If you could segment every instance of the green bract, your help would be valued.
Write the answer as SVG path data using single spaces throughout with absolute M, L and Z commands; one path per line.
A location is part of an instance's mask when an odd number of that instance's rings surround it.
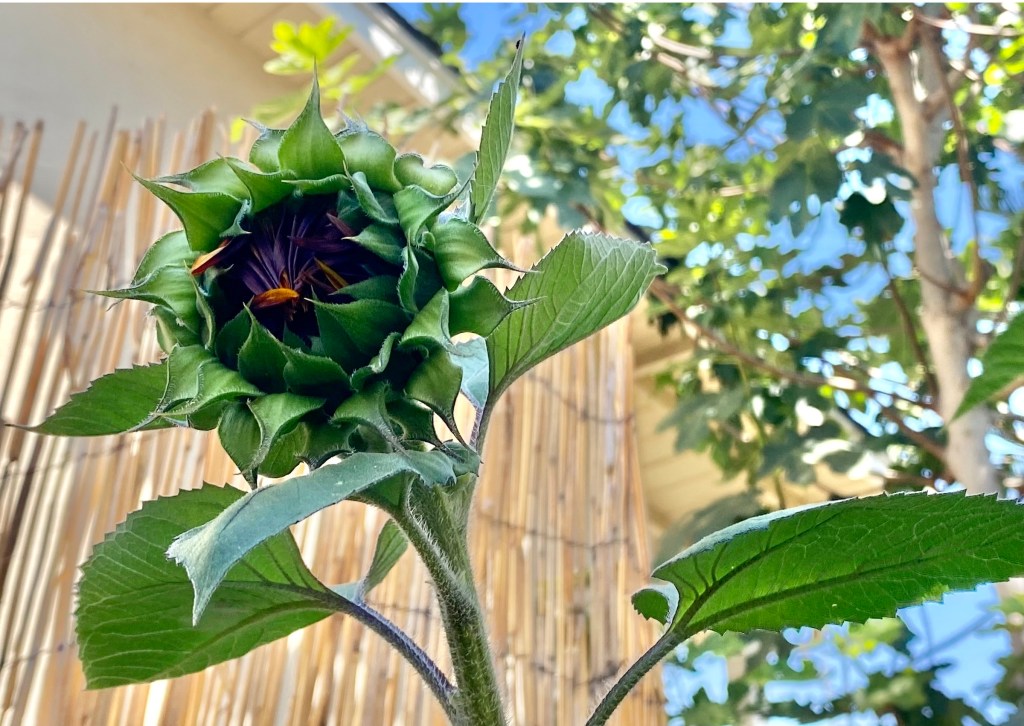
M 248 480 L 286 475 L 302 460 L 315 468 L 333 455 L 356 451 L 391 451 L 437 443 L 431 416 L 437 413 L 461 440 L 452 411 L 464 370 L 478 370 L 483 346 L 456 346 L 451 337 L 461 332 L 487 336 L 516 306 L 483 277 L 466 281 L 485 268 L 513 267 L 496 252 L 476 225 L 445 212 L 462 190 L 451 168 L 426 165 L 417 154 L 398 154 L 384 138 L 358 124 L 333 135 L 322 119 L 316 81 L 306 106 L 288 130 L 263 128 L 247 159 L 219 158 L 182 174 L 139 182 L 174 210 L 184 229 L 159 239 L 146 254 L 130 286 L 101 294 L 152 302 L 161 346 L 168 355 L 158 371 L 147 369 L 146 388 L 136 394 L 141 415 L 99 430 L 99 434 L 176 424 L 201 429 L 218 428 L 223 445 Z M 60 410 L 38 430 L 59 434 Z

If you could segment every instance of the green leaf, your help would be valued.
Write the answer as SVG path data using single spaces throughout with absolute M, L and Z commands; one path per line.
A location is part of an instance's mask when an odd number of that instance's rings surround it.
M 237 402 L 226 408 L 219 421 L 218 432 L 223 447 L 238 467 L 240 472 L 249 483 L 255 485 L 259 474 L 276 477 L 286 475 L 302 460 L 307 460 L 305 448 L 309 445 L 309 430 L 290 437 L 304 416 L 320 408 L 325 400 L 288 393 L 278 393 L 251 399 L 248 404 Z M 269 458 L 273 459 L 268 470 L 264 468 L 264 463 Z
M 184 346 L 201 345 L 202 341 L 197 333 L 182 325 L 175 314 L 164 307 L 156 306 L 150 311 L 150 315 L 154 318 L 157 340 L 160 347 L 165 353 L 170 353 L 176 346 Z
M 202 345 L 179 346 L 172 350 L 167 359 L 167 372 L 165 389 L 158 405 L 154 411 L 154 415 L 164 411 L 175 404 L 194 398 L 199 393 L 200 385 L 200 378 L 198 374 L 201 368 L 209 362 L 216 360 Z
M 117 299 L 131 299 L 146 302 L 163 307 L 172 312 L 180 325 L 197 334 L 200 332 L 200 314 L 197 308 L 195 285 L 191 275 L 185 266 L 169 264 L 161 267 L 127 288 L 111 290 L 96 291 L 97 295 Z
M 434 225 L 431 231 L 434 239 L 433 253 L 445 285 L 449 291 L 454 291 L 468 278 L 481 270 L 492 268 L 520 270 L 496 252 L 479 228 L 475 224 L 455 218 Z
M 428 353 L 435 350 L 452 349 L 452 344 L 448 327 L 449 309 L 449 294 L 443 289 L 438 291 L 424 307 L 419 311 L 405 330 L 399 343 L 399 347 L 405 350 L 419 348 Z
M 226 158 L 226 162 L 239 181 L 243 184 L 251 202 L 251 212 L 257 213 L 290 196 L 294 190 L 293 186 L 286 181 L 286 172 L 279 171 L 268 173 L 252 168 L 238 159 Z
M 226 366 L 237 371 L 239 351 L 249 336 L 252 322 L 252 317 L 248 309 L 243 309 L 233 318 L 221 327 L 216 336 L 214 347 L 218 357 Z
M 236 371 L 226 367 L 218 360 L 210 358 L 198 371 L 198 392 L 192 398 L 161 413 L 162 416 L 173 419 L 195 414 L 225 401 L 239 398 L 263 395 L 264 392 L 246 380 Z
M 344 155 L 346 167 L 350 173 L 360 172 L 364 173 L 369 184 L 373 188 L 393 193 L 400 189 L 401 185 L 394 172 L 396 153 L 394 148 L 380 135 L 364 129 L 342 132 L 337 138 Z
M 342 172 L 344 168 L 344 155 L 336 139 L 326 125 L 321 115 L 319 85 L 315 74 L 311 91 L 305 107 L 290 127 L 286 130 L 281 138 L 278 153 L 281 169 L 292 172 L 297 179 L 312 180 L 323 179 Z
M 408 323 L 408 316 L 399 306 L 376 300 L 366 299 L 340 305 L 315 302 L 315 310 L 326 353 L 347 371 L 351 372 L 367 363 L 379 353 L 382 345 L 391 332 L 403 329 Z
M 277 172 L 281 170 L 279 155 L 280 146 L 285 133 L 284 129 L 273 129 L 251 121 L 249 123 L 261 132 L 250 150 L 248 160 L 262 171 L 268 173 Z
M 155 181 L 143 179 L 136 176 L 135 179 L 170 208 L 182 223 L 191 250 L 201 253 L 210 252 L 216 248 L 225 234 L 235 223 L 236 219 L 243 208 L 242 200 L 222 192 L 187 192 L 163 185 Z
M 670 626 L 684 636 L 705 630 L 746 632 L 753 629 L 778 630 L 791 626 L 821 627 L 825 624 L 892 616 L 899 607 L 937 598 L 950 589 L 963 589 L 1024 574 L 1024 509 L 1010 501 L 952 493 L 939 495 L 915 494 L 871 497 L 809 506 L 755 517 L 712 534 L 655 569 L 653 576 L 673 585 L 680 601 Z
M 194 192 L 219 192 L 228 194 L 238 199 L 243 199 L 247 194 L 247 188 L 233 172 L 229 160 L 222 157 L 207 162 L 187 172 L 157 178 L 152 181 L 164 184 L 175 184 L 186 188 Z
M 383 275 L 376 275 L 365 280 L 347 285 L 332 294 L 332 297 L 347 297 L 353 300 L 377 300 L 394 304 L 399 304 L 399 298 L 397 290 L 399 278 L 395 276 Z
M 1024 376 L 1024 314 L 1018 314 L 1009 324 L 1005 330 L 992 341 L 982 358 L 983 373 L 972 380 L 968 389 L 955 414 L 954 419 L 962 415 L 980 403 L 994 396 L 1015 381 Z
M 450 167 L 439 164 L 426 169 L 423 158 L 419 154 L 407 153 L 396 157 L 394 164 L 394 173 L 402 186 L 418 186 L 430 194 L 438 197 L 442 197 L 450 193 L 458 183 L 458 177 Z
M 454 419 L 454 408 L 461 386 L 463 373 L 462 368 L 453 361 L 453 357 L 447 350 L 438 350 L 417 367 L 410 377 L 405 388 L 406 395 L 423 403 L 438 415 L 449 429 L 461 442 L 465 443 Z
M 294 393 L 309 395 L 314 395 L 323 391 L 327 388 L 338 394 L 346 393 L 350 389 L 348 376 L 338 363 L 329 358 L 311 354 L 288 346 L 282 346 L 282 350 L 287 360 L 283 372 L 284 379 L 288 389 Z
M 441 443 L 438 438 L 434 426 L 434 415 L 430 410 L 420 404 L 405 397 L 397 397 L 387 402 L 386 408 L 388 419 L 402 431 L 402 439 L 409 441 L 419 441 L 428 443 L 439 447 Z
M 286 391 L 284 370 L 287 360 L 280 342 L 261 324 L 253 316 L 251 323 L 249 334 L 238 355 L 238 371 L 246 380 L 255 385 L 263 391 L 277 393 Z
M 488 394 L 488 359 L 486 342 L 482 337 L 456 344 L 453 360 L 462 370 L 462 377 L 461 388 L 462 392 L 476 408 L 481 409 L 486 405 Z
M 670 585 L 662 585 L 660 586 L 648 586 L 636 592 L 632 597 L 632 604 L 637 612 L 649 620 L 655 620 L 665 626 L 673 619 L 678 603 L 678 593 L 675 588 Z
M 475 277 L 469 284 L 461 287 L 449 295 L 449 331 L 452 336 L 467 331 L 486 338 L 512 311 L 530 304 L 526 302 L 514 302 L 507 299 L 490 280 L 482 277 Z
M 184 231 L 180 230 L 162 236 L 147 249 L 134 276 L 130 287 L 138 286 L 163 267 L 188 268 L 194 261 L 198 255 L 190 248 Z
M 416 303 L 415 295 L 419 270 L 419 262 L 413 247 L 409 246 L 403 250 L 403 269 L 397 284 L 397 292 L 400 304 L 409 314 L 416 314 L 419 308 Z
M 38 425 L 26 429 L 41 434 L 65 436 L 98 436 L 122 433 L 148 423 L 161 402 L 167 380 L 167 359 L 160 363 L 117 370 L 93 381 L 88 389 L 72 395 L 71 399 Z
M 499 84 L 490 101 L 486 119 L 481 134 L 481 142 L 477 165 L 470 187 L 470 219 L 478 225 L 486 216 L 510 147 L 515 121 L 515 107 L 522 69 L 525 37 L 521 37 L 513 63 L 504 81 Z
M 311 624 L 337 611 L 330 603 L 335 597 L 309 573 L 289 532 L 281 532 L 249 551 L 226 573 L 200 624 L 192 626 L 192 587 L 185 572 L 163 556 L 176 534 L 211 520 L 243 496 L 237 489 L 208 486 L 146 503 L 97 546 L 83 567 L 79 592 L 76 631 L 88 689 L 104 688 L 182 676 L 233 658 Z
M 288 184 L 295 190 L 304 195 L 321 195 L 336 194 L 344 190 L 348 190 L 350 186 L 350 182 L 348 176 L 343 173 L 337 173 L 325 178 L 312 180 L 288 180 Z
M 408 541 L 404 534 L 394 521 L 388 520 L 380 531 L 371 563 L 366 575 L 359 581 L 340 587 L 350 589 L 353 594 L 350 599 L 362 601 L 369 592 L 380 584 L 401 558 L 408 546 Z M 338 588 L 333 588 L 335 592 L 343 592 Z
M 403 261 L 403 243 L 399 236 L 389 226 L 378 223 L 374 223 L 365 228 L 357 235 L 350 239 L 387 262 L 396 265 L 401 265 Z
M 361 170 L 351 174 L 350 179 L 357 200 L 361 209 L 374 221 L 384 225 L 395 226 L 399 225 L 399 217 L 390 198 L 383 194 L 375 193 L 370 187 L 365 174 Z
M 382 344 L 379 353 L 372 358 L 368 364 L 354 371 L 351 377 L 351 385 L 354 390 L 361 390 L 371 377 L 381 374 L 387 367 L 395 344 L 400 337 L 400 333 L 394 332 L 389 335 Z
M 390 424 L 387 408 L 388 388 L 386 384 L 378 382 L 365 390 L 348 397 L 337 407 L 331 419 L 331 423 L 348 423 L 365 425 L 376 431 L 381 437 L 397 446 L 398 443 Z
M 259 424 L 249 407 L 243 402 L 233 402 L 225 408 L 219 420 L 217 430 L 222 447 L 236 465 L 239 471 L 250 485 L 255 487 L 257 483 L 256 474 L 252 465 L 261 441 Z
M 383 481 L 406 474 L 433 478 L 443 471 L 447 457 L 441 452 L 409 452 L 405 455 L 356 453 L 336 464 L 326 465 L 307 475 L 255 490 L 238 499 L 211 520 L 176 537 L 167 550 L 167 555 L 184 567 L 194 587 L 195 597 L 192 615 L 193 622 L 198 623 L 216 591 L 229 572 L 254 548 L 321 509 L 347 499 Z
M 413 241 L 418 240 L 420 233 L 426 225 L 454 202 L 463 191 L 465 183 L 445 195 L 434 195 L 418 185 L 406 186 L 394 195 L 393 200 L 398 219 L 407 240 Z
M 546 358 L 585 338 L 629 312 L 638 302 L 655 276 L 663 271 L 651 246 L 601 235 L 591 235 L 575 232 L 568 235 L 505 294 L 512 301 L 536 300 L 533 304 L 509 314 L 487 338 L 490 363 L 490 399 L 492 403 L 516 378 Z

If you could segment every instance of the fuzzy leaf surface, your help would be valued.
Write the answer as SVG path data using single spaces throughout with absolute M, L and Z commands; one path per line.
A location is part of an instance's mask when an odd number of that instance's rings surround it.
M 490 400 L 494 401 L 514 380 L 543 360 L 587 337 L 629 312 L 638 302 L 655 276 L 664 270 L 650 246 L 607 236 L 573 232 L 567 236 L 506 292 L 506 297 L 514 302 L 535 301 L 529 305 L 510 313 L 487 338 L 490 367 Z
M 146 503 L 97 546 L 83 568 L 77 615 L 77 632 L 88 688 L 103 688 L 181 676 L 239 656 L 319 620 L 338 610 L 330 604 L 336 597 L 309 573 L 289 532 L 282 532 L 251 550 L 228 572 L 198 625 L 192 623 L 193 588 L 184 570 L 165 558 L 164 552 L 178 533 L 212 519 L 244 495 L 239 490 L 208 486 Z
M 381 482 L 405 474 L 412 474 L 433 482 L 455 480 L 451 464 L 442 452 L 408 452 L 404 455 L 390 454 L 356 453 L 336 464 L 326 465 L 307 475 L 255 490 L 238 499 L 212 519 L 177 536 L 167 549 L 167 555 L 183 566 L 194 586 L 193 621 L 198 623 L 227 574 L 254 548 L 319 510 L 347 499 Z

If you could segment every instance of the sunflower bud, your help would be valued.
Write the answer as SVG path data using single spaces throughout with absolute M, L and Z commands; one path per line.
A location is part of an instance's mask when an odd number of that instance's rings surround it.
M 202 429 L 218 428 L 225 448 L 247 478 L 284 475 L 303 460 L 314 468 L 333 455 L 360 450 L 390 451 L 427 444 L 438 446 L 432 420 L 436 413 L 458 437 L 452 411 L 472 346 L 455 345 L 451 337 L 462 332 L 485 336 L 516 306 L 477 272 L 492 267 L 510 267 L 475 225 L 456 216 L 441 217 L 463 191 L 454 172 L 445 166 L 427 166 L 417 154 L 398 154 L 382 136 L 355 124 L 333 135 L 322 119 L 316 82 L 305 108 L 289 129 L 262 129 L 246 160 L 223 157 L 176 176 L 139 181 L 173 210 L 184 228 L 157 241 L 144 258 L 131 286 L 104 294 L 153 302 L 160 344 L 168 354 L 166 389 L 154 417 Z

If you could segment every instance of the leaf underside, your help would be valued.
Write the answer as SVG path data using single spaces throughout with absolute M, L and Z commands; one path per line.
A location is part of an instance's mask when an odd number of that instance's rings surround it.
M 455 479 L 451 463 L 442 451 L 397 454 L 356 453 L 335 464 L 326 465 L 306 475 L 249 492 L 213 517 L 198 523 L 190 529 L 182 527 L 166 549 L 167 555 L 183 566 L 194 586 L 193 620 L 201 625 L 205 620 L 203 614 L 227 575 L 247 553 L 292 525 L 331 505 L 350 498 L 380 483 L 402 476 L 416 475 L 427 481 L 443 483 Z
M 240 490 L 208 486 L 146 503 L 100 543 L 84 566 L 79 591 L 76 627 L 88 688 L 103 688 L 181 676 L 226 661 L 313 623 L 338 610 L 330 605 L 333 596 L 305 567 L 290 532 L 282 532 L 254 548 L 230 569 L 211 601 L 200 624 L 192 626 L 193 588 L 184 569 L 166 558 L 164 552 L 178 533 L 210 520 L 244 495 Z

